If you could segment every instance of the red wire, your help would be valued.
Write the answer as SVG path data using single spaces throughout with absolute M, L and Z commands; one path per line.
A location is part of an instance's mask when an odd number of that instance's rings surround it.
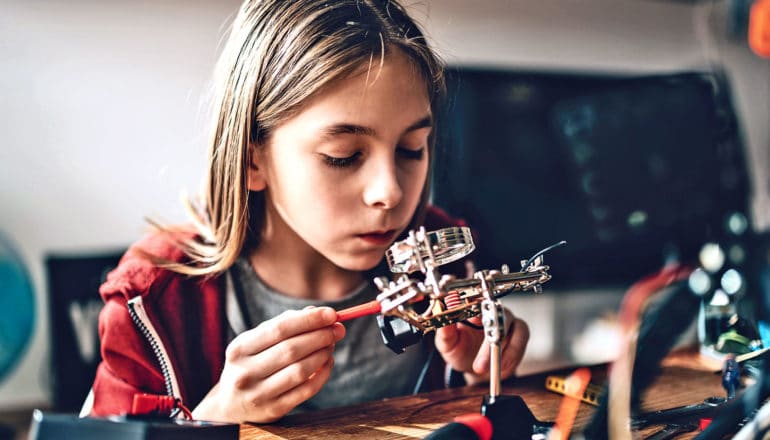
M 369 302 L 356 306 L 341 310 L 337 312 L 337 321 L 341 322 L 360 317 L 379 313 L 381 310 L 381 306 L 377 299 Z
M 176 399 L 175 404 L 176 407 L 180 409 L 188 420 L 193 420 L 193 417 L 191 411 L 182 403 L 181 399 Z

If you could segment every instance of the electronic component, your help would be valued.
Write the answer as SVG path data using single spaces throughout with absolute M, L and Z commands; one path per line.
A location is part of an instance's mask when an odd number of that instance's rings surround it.
M 503 315 L 495 305 L 498 299 L 514 291 L 542 292 L 542 284 L 550 279 L 549 266 L 543 264 L 543 253 L 567 243 L 562 241 L 540 251 L 527 260 L 522 260 L 520 272 L 511 272 L 506 264 L 499 270 L 484 270 L 475 272 L 472 277 L 460 279 L 438 273 L 438 266 L 458 260 L 470 254 L 475 248 L 470 230 L 466 227 L 450 227 L 427 233 L 424 228 L 410 232 L 406 239 L 393 244 L 385 254 L 392 272 L 402 274 L 394 280 L 389 280 L 385 277 L 374 278 L 374 282 L 380 292 L 376 300 L 346 309 L 337 311 L 337 320 L 341 322 L 360 317 L 379 313 L 378 322 L 385 344 L 396 353 L 402 353 L 405 347 L 419 341 L 422 334 L 444 326 L 464 321 L 482 314 L 482 322 L 493 321 L 503 329 Z M 409 274 L 420 271 L 424 276 L 423 281 L 410 278 Z M 496 336 L 502 337 L 497 330 L 491 331 Z
M 75 415 L 44 412 L 39 410 L 34 410 L 29 435 L 29 440 L 70 439 L 94 440 L 99 439 L 123 440 L 176 439 L 237 440 L 239 435 L 239 425 L 235 424 L 151 417 L 117 416 L 111 417 L 90 417 L 80 418 Z
M 566 379 L 561 376 L 550 375 L 546 377 L 545 386 L 546 389 L 557 393 L 563 395 L 571 397 L 578 398 L 583 402 L 590 404 L 597 407 L 599 403 L 599 396 L 601 393 L 601 387 L 595 384 L 589 383 L 584 391 L 578 395 L 568 393 L 568 390 L 566 386 Z
M 380 306 L 380 314 L 401 319 L 423 332 L 428 332 L 444 326 L 460 322 L 482 314 L 484 299 L 492 302 L 514 291 L 529 291 L 540 292 L 543 284 L 551 278 L 548 272 L 549 267 L 543 264 L 542 253 L 567 242 L 561 242 L 538 253 L 528 260 L 522 261 L 520 271 L 511 272 L 506 264 L 499 270 L 483 270 L 475 272 L 472 277 L 460 279 L 439 273 L 438 266 L 461 259 L 471 253 L 475 248 L 469 228 L 465 227 L 450 227 L 427 233 L 424 228 L 410 232 L 406 239 L 393 244 L 385 254 L 392 272 L 402 274 L 394 280 L 389 280 L 385 277 L 377 277 L 374 281 L 380 292 L 376 299 Z M 424 276 L 423 280 L 410 279 L 409 274 L 420 271 Z M 487 308 L 490 319 L 495 319 L 491 308 Z
M 521 261 L 520 271 L 511 272 L 506 264 L 499 270 L 477 270 L 472 277 L 460 279 L 453 276 L 439 274 L 438 266 L 464 258 L 475 249 L 470 229 L 466 227 L 451 227 L 429 232 L 423 226 L 418 231 L 411 230 L 407 238 L 392 245 L 386 253 L 387 262 L 392 272 L 401 274 L 396 280 L 388 280 L 385 276 L 373 279 L 380 292 L 376 299 L 379 309 L 378 321 L 385 345 L 398 354 L 403 352 L 405 347 L 419 341 L 422 334 L 481 315 L 484 337 L 490 349 L 490 366 L 489 395 L 485 397 L 484 407 L 493 407 L 500 393 L 500 362 L 503 342 L 506 335 L 505 315 L 499 298 L 516 291 L 542 292 L 542 284 L 550 280 L 549 267 L 543 264 L 543 253 L 567 243 L 562 241 L 540 251 L 527 260 Z M 359 316 L 369 313 L 376 313 L 377 305 L 371 304 L 338 312 L 338 317 Z M 417 280 L 408 275 L 415 272 L 422 272 L 423 280 Z

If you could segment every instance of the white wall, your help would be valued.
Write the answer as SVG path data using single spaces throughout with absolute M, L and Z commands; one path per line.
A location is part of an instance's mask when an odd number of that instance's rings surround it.
M 182 219 L 178 192 L 197 189 L 203 167 L 207 120 L 199 105 L 208 81 L 223 27 L 239 3 L 235 0 L 219 1 L 152 0 L 113 2 L 90 0 L 0 0 L 0 230 L 12 238 L 29 266 L 38 295 L 38 315 L 46 316 L 44 254 L 54 251 L 88 251 L 125 246 L 143 233 L 145 215 L 159 215 L 168 220 Z M 743 43 L 727 43 L 719 34 L 712 42 L 711 28 L 723 33 L 723 3 L 711 9 L 687 3 L 646 0 L 435 0 L 418 3 L 413 9 L 448 62 L 528 68 L 610 71 L 670 71 L 703 65 L 712 59 L 728 61 L 751 148 L 752 170 L 764 214 L 756 216 L 764 227 L 770 225 L 768 203 L 768 104 L 768 62 L 750 54 Z M 34 345 L 13 375 L 0 386 L 0 407 L 37 405 L 48 400 L 47 325 L 42 321 L 34 334 Z
M 96 0 L 50 1 L 0 0 L 0 197 L 0 229 L 15 242 L 30 269 L 38 295 L 38 316 L 46 316 L 44 257 L 47 252 L 94 251 L 124 247 L 145 231 L 144 215 L 157 215 L 170 220 L 181 219 L 180 190 L 198 190 L 205 154 L 205 114 L 198 106 L 208 82 L 225 21 L 237 7 L 238 1 L 144 1 L 104 2 Z M 0 406 L 35 405 L 48 399 L 47 326 L 44 320 L 38 324 L 32 349 L 10 378 L 0 385 Z

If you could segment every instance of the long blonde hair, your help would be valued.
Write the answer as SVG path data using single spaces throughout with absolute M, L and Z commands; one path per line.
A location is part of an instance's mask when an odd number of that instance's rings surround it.
M 264 201 L 262 193 L 250 193 L 247 186 L 248 163 L 253 148 L 269 138 L 272 130 L 297 112 L 307 100 L 338 79 L 351 75 L 369 63 L 380 61 L 394 48 L 401 50 L 415 64 L 425 81 L 434 116 L 438 114 L 437 105 L 445 91 L 443 65 L 429 46 L 421 30 L 396 0 L 247 0 L 243 4 L 233 24 L 214 76 L 214 128 L 209 147 L 209 169 L 201 206 L 189 205 L 201 239 L 182 240 L 179 244 L 192 261 L 186 264 L 167 262 L 163 265 L 177 272 L 192 275 L 216 274 L 229 268 L 246 246 L 256 246 L 264 221 Z M 412 222 L 418 221 L 427 199 L 429 184 L 425 184 L 422 201 Z M 435 135 L 428 144 L 432 154 Z

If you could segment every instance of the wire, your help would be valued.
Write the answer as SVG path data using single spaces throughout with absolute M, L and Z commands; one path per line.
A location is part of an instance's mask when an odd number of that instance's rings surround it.
M 412 394 L 418 394 L 422 386 L 425 377 L 435 354 L 436 349 L 434 345 L 431 349 L 426 360 L 413 390 Z
M 541 250 L 535 254 L 522 266 L 521 271 L 525 271 L 532 263 L 537 258 L 547 252 L 555 248 L 560 247 L 568 243 L 564 240 L 561 241 Z
M 484 329 L 483 326 L 482 326 L 475 324 L 472 323 L 467 320 L 466 320 L 459 322 L 467 326 L 477 330 L 482 330 Z
M 182 411 L 187 419 L 189 420 L 193 420 L 193 417 L 191 412 L 183 403 L 181 399 L 176 399 L 175 404 L 176 402 L 176 407 Z

